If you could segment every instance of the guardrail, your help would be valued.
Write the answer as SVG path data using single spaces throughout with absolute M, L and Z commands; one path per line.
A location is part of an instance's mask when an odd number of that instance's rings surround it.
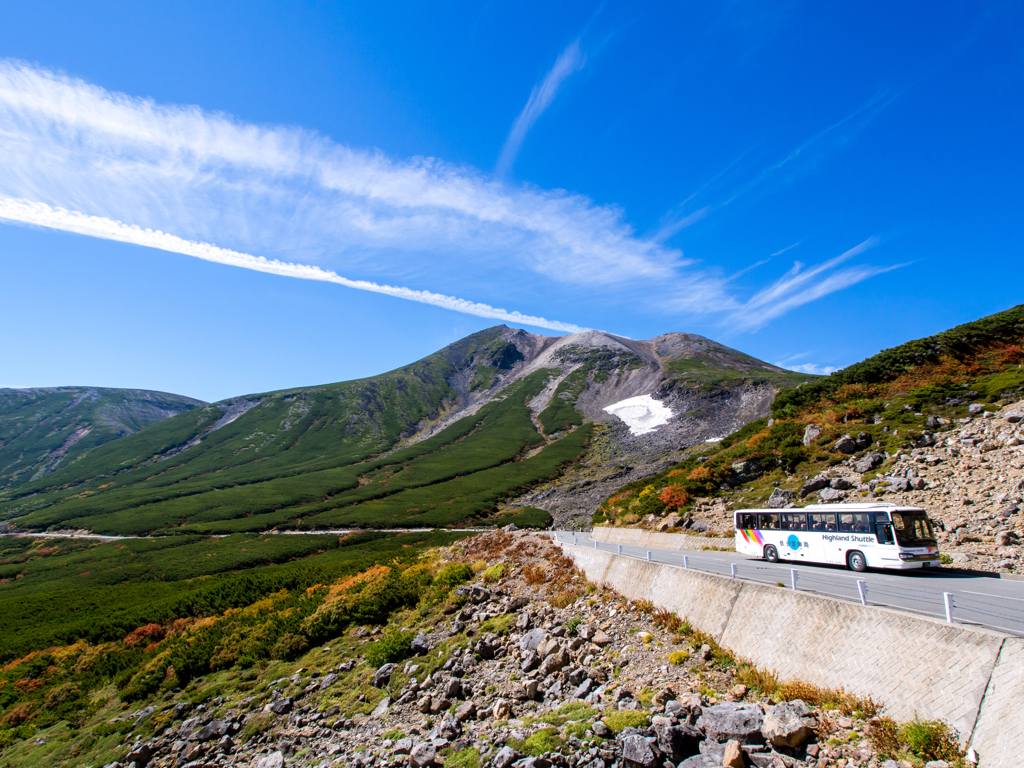
M 620 544 L 609 544 L 590 538 L 581 545 L 579 534 L 553 533 L 552 539 L 649 562 L 662 563 L 722 576 L 778 586 L 853 602 L 910 611 L 939 618 L 951 623 L 982 626 L 1024 636 L 1024 598 L 1019 605 L 999 597 L 929 590 L 909 580 L 897 585 L 840 574 L 824 569 L 814 569 L 813 574 L 804 568 L 789 567 L 788 584 L 779 580 L 780 567 L 759 561 L 736 562 L 707 553 L 652 550 Z

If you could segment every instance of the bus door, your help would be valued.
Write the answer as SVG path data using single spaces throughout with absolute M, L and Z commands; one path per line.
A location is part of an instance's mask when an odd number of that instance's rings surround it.
M 813 513 L 808 515 L 811 536 L 808 537 L 811 544 L 809 551 L 808 559 L 813 561 L 834 564 L 845 564 L 845 553 L 840 542 L 836 541 L 838 534 L 837 513 Z
M 842 513 L 838 514 L 839 522 L 839 559 L 834 561 L 845 565 L 848 552 L 852 550 L 857 550 L 864 554 L 866 559 L 874 560 L 873 556 L 876 541 L 870 513 Z
M 780 555 L 788 559 L 808 560 L 809 545 L 807 513 L 781 513 L 782 546 L 780 550 Z
M 782 545 L 782 533 L 780 529 L 780 515 L 777 513 L 760 513 L 758 516 L 760 533 L 762 538 L 761 547 L 770 544 L 775 545 L 780 558 L 785 558 L 787 554 Z

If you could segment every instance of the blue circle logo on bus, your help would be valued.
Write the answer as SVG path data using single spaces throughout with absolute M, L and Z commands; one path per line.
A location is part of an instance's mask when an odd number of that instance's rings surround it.
M 796 535 L 789 535 L 787 542 L 789 548 L 795 551 L 800 548 L 800 541 Z

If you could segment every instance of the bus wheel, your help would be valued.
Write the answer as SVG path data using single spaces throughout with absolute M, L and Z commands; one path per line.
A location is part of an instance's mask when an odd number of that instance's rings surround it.
M 764 559 L 771 563 L 775 563 L 779 561 L 779 557 L 777 549 L 772 545 L 767 545 L 764 550 Z
M 856 572 L 864 572 L 867 568 L 865 557 L 860 551 L 851 551 L 847 557 L 847 564 L 849 569 Z

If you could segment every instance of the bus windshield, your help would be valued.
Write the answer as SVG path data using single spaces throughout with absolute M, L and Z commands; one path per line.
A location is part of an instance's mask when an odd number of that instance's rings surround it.
M 919 545 L 934 545 L 936 541 L 930 522 L 924 514 L 919 512 L 892 512 L 893 526 L 895 530 L 897 541 L 902 545 L 914 546 Z

